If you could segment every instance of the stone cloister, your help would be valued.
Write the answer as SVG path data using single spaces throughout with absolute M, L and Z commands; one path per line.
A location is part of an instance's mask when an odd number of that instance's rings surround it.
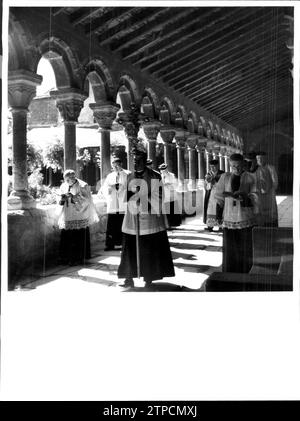
M 127 169 L 134 169 L 129 152 L 132 141 L 142 128 L 148 143 L 148 156 L 153 162 L 153 168 L 157 169 L 156 156 L 157 137 L 161 138 L 164 148 L 164 160 L 178 179 L 178 190 L 183 200 L 199 191 L 203 196 L 203 183 L 209 160 L 213 157 L 219 160 L 221 170 L 229 171 L 229 154 L 244 151 L 243 135 L 239 129 L 228 123 L 150 73 L 135 66 L 116 52 L 112 54 L 110 50 L 96 42 L 93 35 L 85 36 L 67 21 L 62 13 L 56 13 L 50 8 L 10 8 L 9 16 L 8 51 L 8 105 L 12 114 L 13 140 L 13 190 L 8 198 L 8 212 L 10 269 L 12 277 L 34 261 L 40 259 L 46 260 L 57 250 L 58 232 L 56 227 L 54 209 L 39 207 L 28 191 L 26 159 L 27 125 L 28 110 L 36 94 L 36 89 L 42 82 L 42 78 L 37 72 L 38 63 L 42 57 L 49 61 L 54 71 L 57 89 L 50 92 L 63 121 L 64 129 L 64 168 L 76 168 L 76 125 L 85 100 L 88 96 L 88 84 L 92 88 L 95 102 L 88 105 L 99 128 L 99 143 L 101 158 L 101 181 L 110 172 L 110 138 L 113 125 L 124 132 L 128 141 L 127 154 Z M 96 202 L 101 221 L 94 234 L 94 241 L 103 235 L 105 224 L 105 206 Z
M 9 49 L 12 55 L 8 79 L 9 106 L 12 112 L 13 126 L 13 191 L 8 200 L 9 209 L 27 209 L 35 207 L 35 203 L 29 195 L 27 189 L 26 148 L 27 114 L 30 104 L 36 93 L 36 86 L 42 83 L 42 77 L 35 72 L 40 57 L 44 57 L 49 60 L 54 70 L 57 83 L 57 90 L 51 92 L 64 123 L 64 168 L 76 168 L 76 124 L 84 102 L 88 95 L 84 89 L 87 78 L 92 86 L 95 102 L 90 107 L 102 133 L 99 139 L 101 155 L 101 180 L 110 172 L 110 131 L 113 123 L 116 119 L 123 128 L 130 144 L 132 138 L 138 135 L 139 128 L 143 128 L 148 142 L 148 154 L 156 169 L 155 153 L 157 136 L 159 132 L 164 143 L 164 158 L 170 169 L 175 172 L 180 182 L 180 190 L 185 191 L 201 188 L 208 160 L 212 157 L 220 159 L 220 169 L 228 169 L 228 156 L 235 151 L 243 151 L 243 141 L 237 130 L 197 107 L 169 93 L 166 88 L 152 84 L 139 75 L 135 78 L 131 76 L 133 69 L 116 66 L 115 61 L 106 62 L 101 58 L 84 58 L 80 63 L 75 51 L 63 41 L 55 37 L 43 40 L 26 57 L 18 57 L 13 38 Z M 29 42 L 24 37 L 22 49 L 26 49 Z M 185 158 L 188 154 L 188 171 L 185 170 Z M 132 164 L 128 153 L 128 168 L 132 170 Z M 165 95 L 161 96 L 156 93 L 162 91 Z M 23 68 L 14 68 L 16 63 Z M 177 160 L 173 151 L 176 147 Z

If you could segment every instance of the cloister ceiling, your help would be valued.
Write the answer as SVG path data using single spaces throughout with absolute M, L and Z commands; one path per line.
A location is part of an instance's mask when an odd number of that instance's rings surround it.
M 292 77 L 290 71 L 292 67 L 290 51 L 287 47 L 292 41 L 285 15 L 292 15 L 292 9 L 283 7 L 141 7 L 65 7 L 52 9 L 53 16 L 66 15 L 74 30 L 80 26 L 84 31 L 86 37 L 96 36 L 100 45 L 128 60 L 135 66 L 156 78 L 192 100 L 228 123 L 243 131 L 247 131 L 270 124 L 284 118 L 292 118 Z

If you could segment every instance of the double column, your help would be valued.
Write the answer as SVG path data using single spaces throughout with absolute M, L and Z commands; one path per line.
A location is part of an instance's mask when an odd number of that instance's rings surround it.
M 34 73 L 24 70 L 10 72 L 8 78 L 8 100 L 12 116 L 13 139 L 12 140 L 13 164 L 12 168 L 13 174 L 13 189 L 8 199 L 8 209 L 11 210 L 35 208 L 36 202 L 31 196 L 28 191 L 27 160 L 27 118 L 28 108 L 32 99 L 36 94 L 36 86 L 42 83 L 42 77 Z
M 112 101 L 102 101 L 95 103 L 89 104 L 89 107 L 93 110 L 93 115 L 99 126 L 99 131 L 101 135 L 100 146 L 100 167 L 101 181 L 102 183 L 111 170 L 111 162 L 110 139 L 110 135 L 112 124 L 115 119 L 120 106 Z
M 177 152 L 177 157 L 178 179 L 178 188 L 177 190 L 182 192 L 187 191 L 186 179 L 185 174 L 185 161 L 184 157 L 186 148 L 186 142 L 187 132 L 184 131 L 186 130 L 176 128 L 175 131 L 175 137 Z
M 157 163 L 156 150 L 157 138 L 160 128 L 160 122 L 156 121 L 152 120 L 154 121 L 143 122 L 142 125 L 148 144 L 148 158 L 152 159 L 153 165 L 153 169 L 157 169 Z
M 198 135 L 191 135 L 187 137 L 188 158 L 189 177 L 188 188 L 188 189 L 194 192 L 197 188 L 196 177 L 197 168 L 196 161 L 196 147 L 198 139 Z
M 198 154 L 198 188 L 200 189 L 204 187 L 204 179 L 207 171 L 206 162 L 206 149 L 205 151 L 206 142 L 204 141 L 198 140 L 196 147 L 196 150 Z
M 56 105 L 61 115 L 64 125 L 64 170 L 69 169 L 76 170 L 76 125 L 78 121 L 79 116 L 84 104 L 84 100 L 88 97 L 84 93 L 74 88 L 68 88 L 55 91 L 53 91 L 49 94 L 56 100 Z
M 134 166 L 131 151 L 133 146 L 133 142 L 137 139 L 138 134 L 140 125 L 140 115 L 139 110 L 136 104 L 132 103 L 130 109 L 119 112 L 117 120 L 118 123 L 123 126 L 125 134 L 128 140 L 127 163 L 127 167 L 130 171 L 134 171 Z
M 175 173 L 176 167 L 174 162 L 173 159 L 175 147 L 174 140 L 175 135 L 175 131 L 176 130 L 171 127 L 163 125 L 160 129 L 160 135 L 163 141 L 164 147 L 164 161 L 168 166 L 169 171 L 173 173 Z

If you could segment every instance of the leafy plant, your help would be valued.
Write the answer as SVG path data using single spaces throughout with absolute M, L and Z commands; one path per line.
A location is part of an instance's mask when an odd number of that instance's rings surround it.
M 58 170 L 63 170 L 64 150 L 63 143 L 57 136 L 54 141 L 45 145 L 45 146 L 42 153 L 43 159 L 43 164 L 48 168 L 52 168 L 55 173 Z

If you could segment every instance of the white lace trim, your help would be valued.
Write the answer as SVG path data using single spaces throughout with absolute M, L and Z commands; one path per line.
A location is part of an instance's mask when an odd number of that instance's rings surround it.
M 222 226 L 222 223 L 219 223 L 216 218 L 216 217 L 211 216 L 207 216 L 206 223 L 207 226 Z
M 60 229 L 72 230 L 77 229 L 87 228 L 89 225 L 89 221 L 88 219 L 84 219 L 82 220 L 64 221 L 61 222 L 59 226 Z
M 255 219 L 248 219 L 250 220 L 242 221 L 238 222 L 226 221 L 223 222 L 223 226 L 224 228 L 235 229 L 241 229 L 253 227 L 255 224 Z

